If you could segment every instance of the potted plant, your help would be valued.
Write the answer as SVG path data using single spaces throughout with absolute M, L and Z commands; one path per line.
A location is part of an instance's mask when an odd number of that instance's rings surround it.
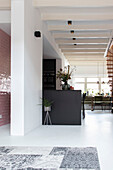
M 70 67 L 68 64 L 68 66 L 63 69 L 65 70 L 60 69 L 60 71 L 58 71 L 57 75 L 57 79 L 58 79 L 62 80 L 60 81 L 63 82 L 62 87 L 63 90 L 69 90 L 67 89 L 71 86 L 68 85 L 68 80 L 71 79 L 72 70 L 70 73 Z
M 46 112 L 50 112 L 51 110 L 51 108 L 53 101 L 49 101 L 49 100 L 45 98 L 43 99 L 44 111 Z
M 44 125 L 48 125 L 48 124 L 52 125 L 51 117 L 50 116 L 49 112 L 51 111 L 51 107 L 53 102 L 48 100 L 49 99 L 44 98 L 43 101 L 44 110 L 46 113 L 44 121 Z

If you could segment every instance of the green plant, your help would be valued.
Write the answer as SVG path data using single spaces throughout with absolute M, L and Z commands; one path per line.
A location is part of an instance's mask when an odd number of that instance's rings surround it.
M 50 107 L 52 105 L 53 101 L 49 101 L 48 99 L 44 98 L 43 101 L 43 105 L 46 107 Z

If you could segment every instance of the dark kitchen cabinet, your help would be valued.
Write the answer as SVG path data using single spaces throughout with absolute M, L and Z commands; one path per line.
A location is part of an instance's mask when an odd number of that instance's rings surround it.
M 56 88 L 56 59 L 44 59 L 43 62 L 43 89 L 48 90 L 46 89 L 51 90 L 55 90 Z

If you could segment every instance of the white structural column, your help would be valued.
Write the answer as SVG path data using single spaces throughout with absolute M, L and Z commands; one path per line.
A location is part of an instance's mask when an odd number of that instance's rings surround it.
M 11 75 L 12 79 L 11 104 L 11 135 L 16 136 L 22 136 L 29 132 L 40 125 L 41 125 L 41 108 L 38 104 L 40 103 L 40 98 L 42 94 L 42 38 L 38 38 L 34 37 L 34 31 L 39 30 L 40 32 L 41 28 L 41 24 L 42 26 L 40 14 L 37 10 L 32 7 L 32 0 L 12 0 L 11 7 L 11 29 L 12 27 L 11 36 Z

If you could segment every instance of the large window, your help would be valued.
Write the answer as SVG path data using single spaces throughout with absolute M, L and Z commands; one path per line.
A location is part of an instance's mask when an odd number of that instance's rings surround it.
M 76 78 L 74 76 L 71 82 L 72 87 L 73 86 L 75 90 L 81 90 L 83 94 L 83 92 L 88 92 L 89 95 L 98 95 L 100 93 L 106 95 L 106 94 L 110 94 L 110 87 L 108 83 L 109 79 L 107 78 Z
M 87 91 L 89 95 L 98 95 L 100 91 L 100 90 L 99 86 L 100 88 L 98 81 L 99 83 L 99 78 L 87 78 L 87 87 L 86 91 Z
M 82 94 L 85 90 L 85 78 L 73 78 L 72 83 L 73 81 L 73 86 L 75 90 L 81 90 L 82 92 Z

